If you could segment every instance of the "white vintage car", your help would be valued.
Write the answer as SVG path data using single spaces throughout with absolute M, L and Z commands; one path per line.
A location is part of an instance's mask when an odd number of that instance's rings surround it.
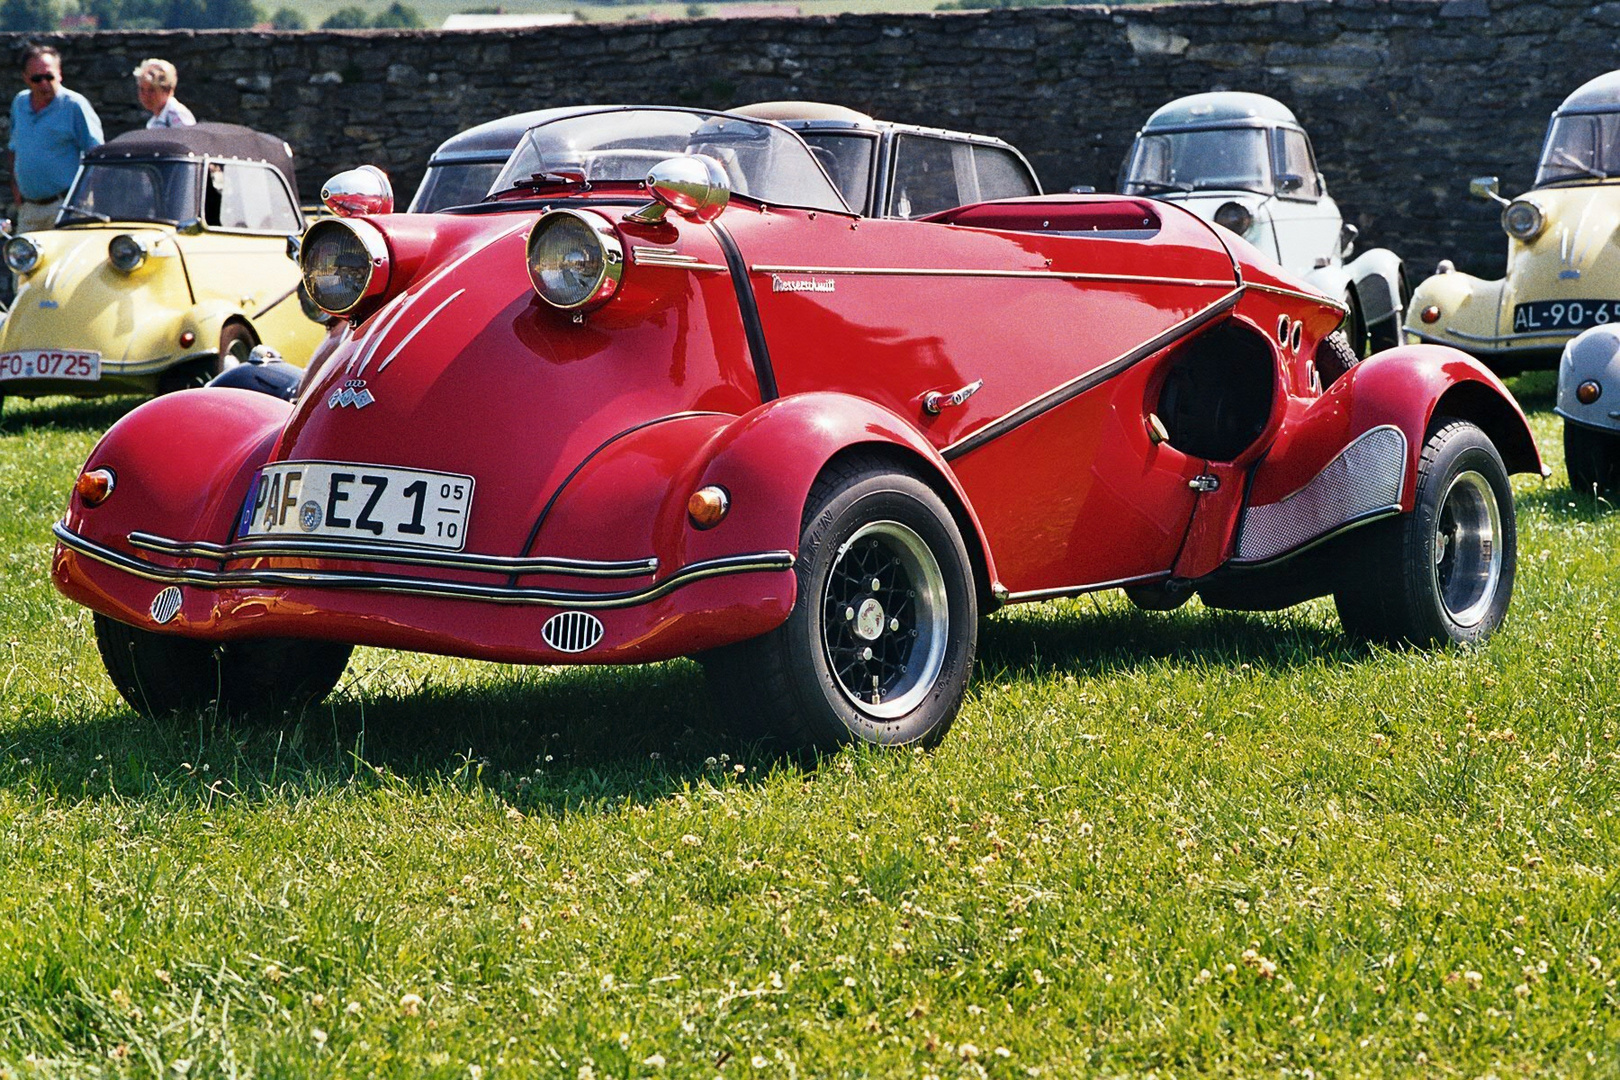
M 1175 202 L 1201 217 L 1230 229 L 1282 266 L 1346 305 L 1350 312 L 1343 328 L 1359 354 L 1399 344 L 1404 306 L 1409 292 L 1401 259 L 1389 249 L 1376 248 L 1351 258 L 1358 230 L 1344 221 L 1317 166 L 1308 136 L 1289 108 L 1268 96 L 1243 92 L 1210 92 L 1175 99 L 1154 112 L 1137 135 L 1120 173 L 1119 192 Z

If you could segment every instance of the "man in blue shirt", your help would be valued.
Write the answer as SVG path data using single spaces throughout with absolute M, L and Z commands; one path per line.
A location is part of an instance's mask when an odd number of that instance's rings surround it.
M 28 88 L 13 99 L 10 112 L 11 129 L 9 147 L 12 152 L 12 193 L 17 204 L 16 231 L 23 232 L 51 228 L 79 165 L 82 152 L 104 142 L 100 119 L 86 98 L 62 85 L 60 53 L 49 45 L 30 45 L 24 53 L 23 75 Z

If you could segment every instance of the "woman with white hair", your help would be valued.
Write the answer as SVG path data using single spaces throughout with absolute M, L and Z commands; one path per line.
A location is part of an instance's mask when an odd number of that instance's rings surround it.
M 174 96 L 178 80 L 177 71 L 173 64 L 165 60 L 153 58 L 142 62 L 133 72 L 138 97 L 142 106 L 152 113 L 146 125 L 147 129 L 189 126 L 196 122 L 192 112 Z

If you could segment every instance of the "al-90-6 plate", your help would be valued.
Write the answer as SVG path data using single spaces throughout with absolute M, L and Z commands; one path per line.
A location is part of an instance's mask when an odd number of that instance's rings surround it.
M 361 464 L 307 461 L 278 463 L 261 468 L 243 508 L 238 531 L 240 538 L 296 536 L 460 550 L 464 547 L 474 484 L 471 476 Z

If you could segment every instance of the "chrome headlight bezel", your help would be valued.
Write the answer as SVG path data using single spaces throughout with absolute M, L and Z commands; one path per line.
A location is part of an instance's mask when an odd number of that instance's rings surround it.
M 599 307 L 616 295 L 624 270 L 623 245 L 612 223 L 596 213 L 569 209 L 553 209 L 541 215 L 531 229 L 526 242 L 526 267 L 531 283 L 540 299 L 557 310 L 582 312 Z M 541 243 L 553 236 L 558 229 L 574 229 L 578 243 L 571 251 L 579 253 L 589 272 L 574 286 L 565 290 L 554 278 L 566 269 L 561 265 L 542 266 L 539 262 Z M 580 268 L 576 263 L 569 271 L 577 275 Z
M 125 233 L 114 236 L 108 243 L 108 259 L 113 267 L 123 273 L 130 274 L 136 271 L 145 263 L 151 252 L 151 245 L 144 239 L 132 234 Z
M 333 315 L 346 315 L 388 287 L 390 264 L 388 247 L 382 232 L 364 221 L 339 218 L 327 218 L 313 223 L 305 233 L 300 246 L 299 265 L 304 288 L 316 306 Z M 327 256 L 329 240 L 341 243 L 349 242 L 363 260 L 363 268 L 349 268 L 352 277 L 357 269 L 363 269 L 363 277 L 341 288 L 328 281 L 323 285 L 316 275 L 321 268 L 312 264 Z
M 16 274 L 28 274 L 38 267 L 42 254 L 42 249 L 36 241 L 25 234 L 11 237 L 4 245 L 3 258 L 7 267 Z
M 1222 204 L 1213 215 L 1213 221 L 1240 236 L 1246 236 L 1254 225 L 1254 215 L 1251 209 L 1242 203 L 1234 200 Z
M 1528 242 L 1534 239 L 1544 231 L 1546 223 L 1545 214 L 1542 208 L 1532 200 L 1522 198 L 1513 200 L 1501 211 L 1501 225 L 1505 232 L 1511 237 L 1522 242 Z

